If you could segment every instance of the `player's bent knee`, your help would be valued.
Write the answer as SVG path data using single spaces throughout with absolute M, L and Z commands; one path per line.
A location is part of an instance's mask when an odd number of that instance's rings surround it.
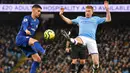
M 33 54 L 35 55 L 32 55 L 33 60 L 39 62 L 41 62 L 41 59 L 39 55 L 37 54 Z
M 29 40 L 29 45 L 34 45 L 35 42 L 38 42 L 38 40 L 31 38 Z
M 92 58 L 94 64 L 99 64 L 99 58 L 98 54 L 94 54 L 93 53 Z
M 41 58 L 39 56 L 37 59 L 37 62 L 41 62 Z
M 97 65 L 100 63 L 97 61 L 95 61 L 94 64 Z
M 85 64 L 86 63 L 85 59 L 81 60 L 80 59 L 80 64 Z
M 99 63 L 99 61 L 95 59 L 94 61 L 93 59 L 93 64 L 98 65 Z
M 72 64 L 76 64 L 77 60 L 78 59 L 72 59 Z
M 78 44 L 83 44 L 83 42 L 81 38 L 79 37 L 74 38 L 78 41 Z
M 36 57 L 38 58 L 33 59 L 34 61 L 41 62 L 41 58 L 40 57 Z

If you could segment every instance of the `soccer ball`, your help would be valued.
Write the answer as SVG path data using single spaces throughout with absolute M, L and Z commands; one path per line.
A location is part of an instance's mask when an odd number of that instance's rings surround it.
M 44 33 L 44 39 L 49 40 L 51 40 L 55 38 L 55 32 L 53 30 L 49 29 L 47 29 Z

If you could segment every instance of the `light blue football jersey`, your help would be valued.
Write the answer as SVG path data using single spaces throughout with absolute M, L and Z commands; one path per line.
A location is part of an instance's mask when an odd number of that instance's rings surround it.
M 72 19 L 72 23 L 75 24 L 77 24 L 79 27 L 79 36 L 83 36 L 91 38 L 95 40 L 96 40 L 96 32 L 98 24 L 100 24 L 106 21 L 106 17 L 101 17 L 95 16 L 88 18 L 82 16 L 78 16 L 76 19 Z

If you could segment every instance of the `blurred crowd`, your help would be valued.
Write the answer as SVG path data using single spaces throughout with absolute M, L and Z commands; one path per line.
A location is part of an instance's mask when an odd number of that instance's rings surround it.
M 18 61 L 21 56 L 22 52 L 21 54 L 21 50 L 16 47 L 15 43 L 15 39 L 17 32 L 17 28 L 13 28 L 16 26 L 11 26 L 10 24 L 10 26 L 2 24 L 0 24 L 0 73 L 9 73 L 11 70 L 15 65 L 15 63 L 16 65 Z
M 98 47 L 100 58 L 100 68 L 99 73 L 130 73 L 130 31 L 130 26 L 128 25 L 121 25 L 123 26 L 115 27 L 105 27 L 105 26 L 98 30 L 97 35 L 97 39 Z M 62 29 L 54 29 L 54 30 L 56 34 L 56 38 L 52 41 L 45 41 L 42 37 L 39 41 L 44 48 L 46 49 L 46 53 L 45 55 L 41 55 L 42 61 L 37 71 L 37 73 L 68 73 L 71 60 L 70 54 L 66 54 L 65 48 L 66 40 L 60 33 L 60 30 Z M 1 31 L 0 34 L 0 73 L 10 73 L 13 68 L 17 64 L 21 57 L 21 55 L 23 55 L 21 50 L 17 47 L 15 45 L 15 37 L 18 31 L 17 27 L 16 26 L 8 25 L 1 25 L 0 30 Z M 25 59 L 23 62 L 13 73 L 29 73 L 30 68 L 32 63 L 32 59 Z M 81 73 L 91 73 L 92 62 L 91 59 L 88 54 L 86 60 L 86 64 L 83 69 Z M 68 32 L 70 29 L 67 28 L 63 30 L 65 30 Z
M 34 3 L 47 4 L 89 4 L 87 3 L 92 4 L 101 4 L 105 1 L 103 0 L 0 0 L 1 4 L 4 4 L 2 3 L 7 4 L 29 4 Z M 107 0 L 112 4 L 129 4 L 130 2 L 129 0 Z
M 98 41 L 98 46 L 100 58 L 100 66 L 102 73 L 128 73 L 130 72 L 130 56 L 129 58 L 130 54 L 130 34 L 129 30 L 130 31 L 129 27 L 130 27 L 129 25 L 123 25 L 119 26 L 112 28 L 111 27 L 107 28 L 108 27 L 104 28 L 97 33 L 97 36 L 99 40 Z

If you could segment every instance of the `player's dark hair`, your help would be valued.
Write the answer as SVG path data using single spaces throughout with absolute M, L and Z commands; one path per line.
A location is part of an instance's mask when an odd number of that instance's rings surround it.
M 91 6 L 86 6 L 86 8 L 94 10 L 93 9 L 93 7 Z
M 38 8 L 42 9 L 42 7 L 40 5 L 36 4 L 31 7 L 33 8 Z

